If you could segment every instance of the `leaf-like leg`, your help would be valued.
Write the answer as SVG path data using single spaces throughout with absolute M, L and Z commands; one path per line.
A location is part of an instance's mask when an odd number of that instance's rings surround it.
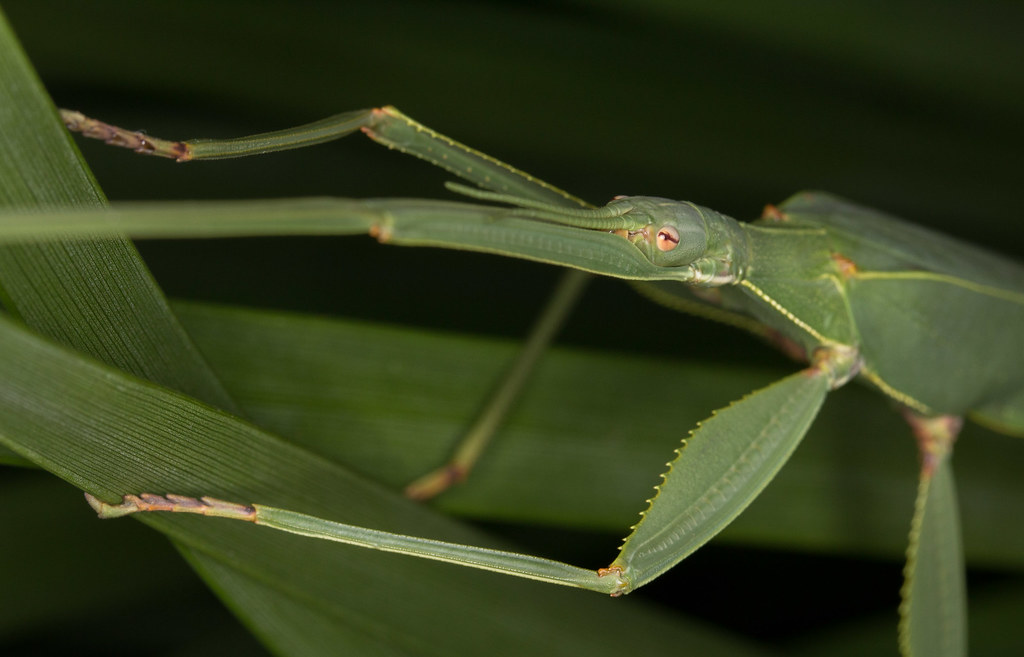
M 923 417 L 909 410 L 904 413 L 918 441 L 921 463 L 918 493 L 911 527 L 900 610 L 899 642 L 901 655 L 952 657 L 967 654 L 966 601 L 966 587 L 959 518 L 953 474 L 950 459 L 953 444 L 962 424 L 961 418 L 950 416 Z
M 649 582 L 675 565 L 717 534 L 742 512 L 774 477 L 804 436 L 830 389 L 846 382 L 856 369 L 858 361 L 852 349 L 820 349 L 813 366 L 764 388 L 717 412 L 698 427 L 679 449 L 649 506 L 624 542 L 619 555 L 609 568 L 626 583 L 627 591 Z

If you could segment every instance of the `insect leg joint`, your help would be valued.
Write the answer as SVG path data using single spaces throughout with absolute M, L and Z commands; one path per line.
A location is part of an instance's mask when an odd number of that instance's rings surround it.
M 825 372 L 829 379 L 831 389 L 836 389 L 844 385 L 854 378 L 860 371 L 863 365 L 863 358 L 857 348 L 849 345 L 835 343 L 820 347 L 814 351 L 812 358 L 812 369 Z

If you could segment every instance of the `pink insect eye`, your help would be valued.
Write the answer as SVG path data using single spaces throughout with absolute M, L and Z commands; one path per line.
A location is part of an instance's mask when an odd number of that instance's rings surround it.
M 679 243 L 679 233 L 673 226 L 665 226 L 658 231 L 656 239 L 657 248 L 663 252 L 671 251 L 677 247 Z

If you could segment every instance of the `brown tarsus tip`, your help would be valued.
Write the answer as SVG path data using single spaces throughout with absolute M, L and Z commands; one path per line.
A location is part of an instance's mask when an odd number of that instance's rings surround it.
M 130 494 L 123 496 L 121 504 L 110 504 L 102 501 L 86 492 L 86 500 L 101 518 L 115 518 L 139 512 L 165 512 L 188 513 L 218 517 L 224 517 L 257 522 L 257 510 L 253 506 L 229 502 L 210 497 L 197 498 L 172 494 L 160 495 L 145 493 L 138 495 Z
M 131 131 L 88 117 L 77 111 L 61 109 L 59 114 L 68 130 L 79 133 L 86 137 L 101 140 L 110 145 L 127 148 L 141 154 L 152 155 L 174 159 L 179 162 L 190 160 L 192 155 L 189 145 L 181 141 L 170 141 L 151 138 L 141 131 Z

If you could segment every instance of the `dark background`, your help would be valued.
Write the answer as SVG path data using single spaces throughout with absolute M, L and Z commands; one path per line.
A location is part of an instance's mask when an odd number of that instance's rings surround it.
M 57 104 L 167 138 L 227 137 L 286 127 L 350 109 L 391 103 L 427 125 L 597 204 L 617 194 L 650 194 L 691 200 L 739 218 L 755 218 L 763 206 L 803 189 L 827 190 L 1019 258 L 1023 251 L 1019 219 L 1021 154 L 1024 149 L 1024 10 L 1012 3 L 594 2 L 375 2 L 364 3 L 120 2 L 6 2 L 3 6 Z M 479 255 L 384 247 L 366 238 L 147 242 L 139 247 L 168 295 L 516 337 L 523 335 L 557 272 L 547 267 Z M 248 160 L 175 165 L 79 141 L 85 155 L 110 199 L 252 198 L 323 195 L 445 197 L 445 173 L 353 137 L 337 144 Z M 891 614 L 894 627 L 901 564 L 829 557 L 795 556 L 711 546 L 694 557 L 706 566 L 686 580 L 692 612 L 756 637 L 780 641 L 853 613 Z M 568 343 L 703 359 L 784 362 L 762 346 L 651 305 L 616 281 L 596 281 L 563 336 Z M 749 596 L 804 599 L 804 605 L 751 616 L 732 604 L 754 573 L 772 575 Z M 790 579 L 797 572 L 823 573 L 835 595 L 822 602 L 821 578 Z M 680 598 L 680 583 L 657 584 L 666 598 Z

